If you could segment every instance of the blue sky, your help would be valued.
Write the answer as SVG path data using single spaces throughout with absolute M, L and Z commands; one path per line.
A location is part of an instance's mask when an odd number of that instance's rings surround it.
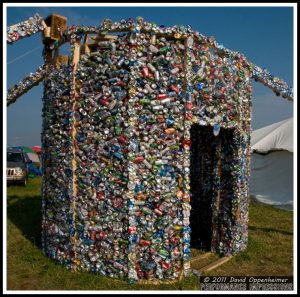
M 247 59 L 261 67 L 266 68 L 273 74 L 282 78 L 292 87 L 293 85 L 293 8 L 286 7 L 141 7 L 10 7 L 7 10 L 7 25 L 11 25 L 24 20 L 38 12 L 43 18 L 54 12 L 67 17 L 69 26 L 73 24 L 84 25 L 99 25 L 104 18 L 109 18 L 114 21 L 141 16 L 146 20 L 165 26 L 180 25 L 190 25 L 193 29 L 205 35 L 214 36 L 218 42 L 230 49 L 243 53 Z M 42 111 L 42 84 L 29 91 L 7 109 L 7 146 L 22 145 L 28 146 L 40 145 L 42 121 L 41 115 Z M 17 83 L 43 63 L 41 34 L 39 33 L 29 38 L 25 38 L 13 45 L 7 46 L 7 88 Z M 256 129 L 293 116 L 293 104 L 275 95 L 272 91 L 260 84 L 253 82 L 253 109 L 252 128 Z M 32 49 L 36 50 L 22 58 L 10 64 L 16 58 Z

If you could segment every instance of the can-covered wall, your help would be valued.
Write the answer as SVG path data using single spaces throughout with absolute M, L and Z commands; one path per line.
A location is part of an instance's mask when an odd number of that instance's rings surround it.
M 53 258 L 77 270 L 89 270 L 113 277 L 126 277 L 132 280 L 157 278 L 162 279 L 177 279 L 183 272 L 188 273 L 190 252 L 190 195 L 190 128 L 193 123 L 213 127 L 213 137 L 217 137 L 222 129 L 234 128 L 236 132 L 231 142 L 234 165 L 227 173 L 233 176 L 222 186 L 233 188 L 231 197 L 224 197 L 219 212 L 212 216 L 216 226 L 212 238 L 212 249 L 226 255 L 245 249 L 247 239 L 247 186 L 247 158 L 251 108 L 250 103 L 251 88 L 248 71 L 243 66 L 243 59 L 225 58 L 201 43 L 191 34 L 184 39 L 138 32 L 132 32 L 111 40 L 99 42 L 95 52 L 81 55 L 77 66 L 62 66 L 60 70 L 50 68 L 45 83 L 43 139 L 43 160 L 45 171 L 43 182 L 43 238 L 44 250 Z M 217 163 L 213 166 L 212 185 L 222 192 L 218 167 Z M 226 145 L 221 158 L 226 168 Z M 74 34 L 73 45 L 81 35 Z M 217 203 L 217 197 L 212 197 L 212 204 Z
M 52 67 L 47 68 L 47 79 L 44 80 L 44 94 L 43 99 L 42 154 L 43 173 L 42 194 L 42 236 L 43 250 L 58 262 L 67 264 L 70 267 L 74 258 L 74 246 L 71 239 L 75 230 L 72 205 L 73 201 L 73 170 L 72 166 L 73 152 L 72 121 L 73 123 L 72 102 L 70 95 L 71 67 L 67 66 L 63 66 L 59 71 Z

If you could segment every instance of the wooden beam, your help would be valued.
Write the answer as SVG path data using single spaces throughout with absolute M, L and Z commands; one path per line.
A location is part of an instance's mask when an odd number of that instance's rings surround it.
M 98 42 L 90 42 L 89 42 L 83 45 L 87 45 L 89 47 L 98 46 L 98 43 L 100 41 L 99 39 Z
M 199 271 L 203 272 L 210 271 L 216 268 L 229 261 L 232 257 L 233 256 L 226 256 L 224 257 L 223 257 L 209 264 L 198 269 Z
M 47 65 L 53 64 L 53 54 L 52 50 L 48 49 L 45 48 L 44 58 L 46 66 L 47 67 L 49 66 Z
M 53 63 L 57 70 L 58 68 L 59 70 L 59 64 L 58 60 L 59 52 L 59 48 L 57 48 L 54 50 L 53 59 Z
M 87 44 L 86 42 L 85 44 L 83 44 L 80 48 L 80 54 L 89 54 L 90 53 L 90 49 L 88 45 Z
M 99 35 L 95 36 L 91 36 L 89 37 L 93 40 L 101 40 L 99 41 L 103 40 L 118 39 L 118 36 L 116 35 Z
M 72 75 L 73 79 L 72 80 L 72 85 L 74 89 L 74 94 L 72 99 L 73 101 L 72 110 L 73 114 L 75 113 L 76 103 L 76 98 L 77 94 L 76 87 L 76 71 L 80 56 L 80 40 L 77 40 L 75 44 L 74 45 L 73 57 L 72 66 L 73 66 Z M 76 130 L 77 123 L 76 118 L 72 126 L 72 137 L 73 157 L 72 161 L 73 181 L 73 197 L 76 197 L 78 193 L 78 187 L 77 189 L 78 180 L 77 176 L 75 172 L 77 168 L 75 143 L 77 131 Z M 76 235 L 77 237 L 76 230 L 75 233 L 71 241 L 73 245 L 74 256 L 75 268 L 75 272 L 77 269 L 76 265 L 77 265 L 76 241 Z M 75 223 L 76 217 L 76 206 L 74 198 L 71 205 L 71 206 L 73 214 L 73 220 Z
M 83 45 L 81 46 L 80 53 L 83 54 L 88 54 L 92 52 L 93 52 L 92 48 L 98 46 L 98 42 L 103 41 L 105 41 L 114 40 L 118 38 L 118 36 L 108 35 L 100 35 L 96 36 L 92 36 L 88 38 L 90 38 L 95 41 L 91 42 L 87 42 L 88 37 L 83 41 L 85 41 Z
M 197 261 L 205 259 L 213 255 L 213 254 L 212 252 L 208 252 L 194 257 L 192 258 L 191 258 L 190 262 L 192 263 Z
M 57 55 L 55 58 L 54 64 L 55 62 L 55 66 L 57 69 L 61 69 L 60 68 L 62 64 L 67 65 L 68 65 L 68 57 L 69 59 L 68 55 Z
M 67 65 L 69 60 L 68 61 L 69 57 L 68 55 L 59 55 L 58 58 L 58 60 L 60 64 L 64 64 Z
M 63 16 L 54 13 L 44 19 L 45 24 L 49 27 L 51 28 L 50 37 L 51 40 L 56 40 L 60 39 L 62 33 L 67 30 L 67 18 Z

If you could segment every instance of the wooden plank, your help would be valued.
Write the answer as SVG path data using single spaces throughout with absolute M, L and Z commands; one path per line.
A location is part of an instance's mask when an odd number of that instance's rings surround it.
M 98 42 L 101 41 L 99 40 L 96 42 L 89 42 L 83 45 L 87 45 L 89 47 L 98 46 Z
M 213 255 L 213 254 L 212 252 L 208 252 L 203 254 L 202 254 L 192 258 L 191 259 L 190 261 L 191 263 L 194 262 L 205 259 Z
M 61 33 L 62 33 L 67 30 L 67 18 L 63 16 L 54 13 L 52 14 L 46 18 L 44 20 L 47 26 L 48 26 L 51 28 L 50 37 L 52 40 L 56 40 L 60 39 Z
M 41 24 L 44 28 L 44 30 L 47 26 L 44 20 L 41 20 Z
M 59 64 L 58 60 L 59 52 L 59 48 L 57 48 L 54 50 L 53 59 L 53 63 L 57 70 L 58 68 L 59 70 Z
M 45 47 L 45 52 L 44 56 L 45 64 L 48 65 L 53 64 L 53 58 L 52 53 L 53 55 L 52 50 L 46 49 Z
M 51 27 L 45 27 L 42 35 L 43 40 L 49 39 L 51 35 Z
M 77 131 L 76 130 L 77 123 L 76 118 L 72 126 L 72 133 L 73 143 L 72 141 L 73 149 L 72 151 L 73 155 L 72 163 L 73 177 L 73 197 L 76 197 L 78 193 L 77 182 L 78 184 L 78 179 L 76 174 L 75 171 L 77 167 L 76 156 L 76 152 L 75 143 Z M 73 78 L 72 82 L 74 89 L 73 103 L 72 110 L 73 114 L 75 112 L 76 102 L 76 94 L 77 96 L 76 87 L 76 71 L 80 56 L 80 40 L 77 40 L 74 46 L 73 57 L 73 70 L 72 74 Z M 75 234 L 72 240 L 74 255 L 74 262 L 77 263 L 76 242 L 76 237 L 77 235 L 75 230 Z M 75 200 L 73 200 L 71 207 L 72 208 L 73 216 L 73 221 L 77 220 L 76 219 L 76 207 Z M 75 270 L 76 272 L 77 268 L 75 265 Z
M 80 49 L 80 54 L 89 54 L 90 53 L 90 49 L 88 45 L 86 43 L 82 45 Z
M 59 55 L 58 57 L 58 61 L 60 64 L 64 64 L 67 65 L 68 63 L 69 56 L 67 55 Z
M 88 54 L 92 52 L 93 52 L 93 48 L 97 47 L 99 41 L 105 41 L 114 40 L 118 38 L 118 36 L 114 36 L 104 35 L 103 36 L 99 35 L 95 37 L 89 37 L 95 41 L 91 42 L 86 42 L 82 45 L 80 50 L 81 54 Z
M 229 261 L 232 257 L 233 256 L 227 256 L 223 257 L 205 266 L 198 269 L 199 270 L 202 272 L 204 272 L 212 270 L 216 268 Z
M 55 58 L 55 67 L 58 69 L 60 69 L 62 64 L 67 65 L 68 65 L 68 57 L 69 59 L 68 55 L 57 55 Z
M 91 36 L 89 37 L 93 40 L 105 40 L 116 39 L 119 37 L 116 35 L 100 35 L 96 36 Z

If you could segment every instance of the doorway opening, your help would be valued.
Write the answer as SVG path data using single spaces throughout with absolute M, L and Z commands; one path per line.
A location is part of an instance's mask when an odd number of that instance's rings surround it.
M 191 128 L 191 138 L 192 142 L 191 151 L 190 173 L 191 189 L 191 213 L 190 217 L 191 237 L 191 248 L 206 250 L 211 251 L 213 242 L 214 244 L 221 240 L 222 235 L 219 231 L 223 226 L 224 220 L 229 219 L 227 213 L 223 213 L 225 208 L 227 210 L 231 208 L 231 199 L 233 196 L 232 178 L 233 152 L 233 129 L 222 129 L 217 137 L 213 133 L 213 127 L 194 124 Z M 216 187 L 216 176 L 219 176 L 219 185 Z

